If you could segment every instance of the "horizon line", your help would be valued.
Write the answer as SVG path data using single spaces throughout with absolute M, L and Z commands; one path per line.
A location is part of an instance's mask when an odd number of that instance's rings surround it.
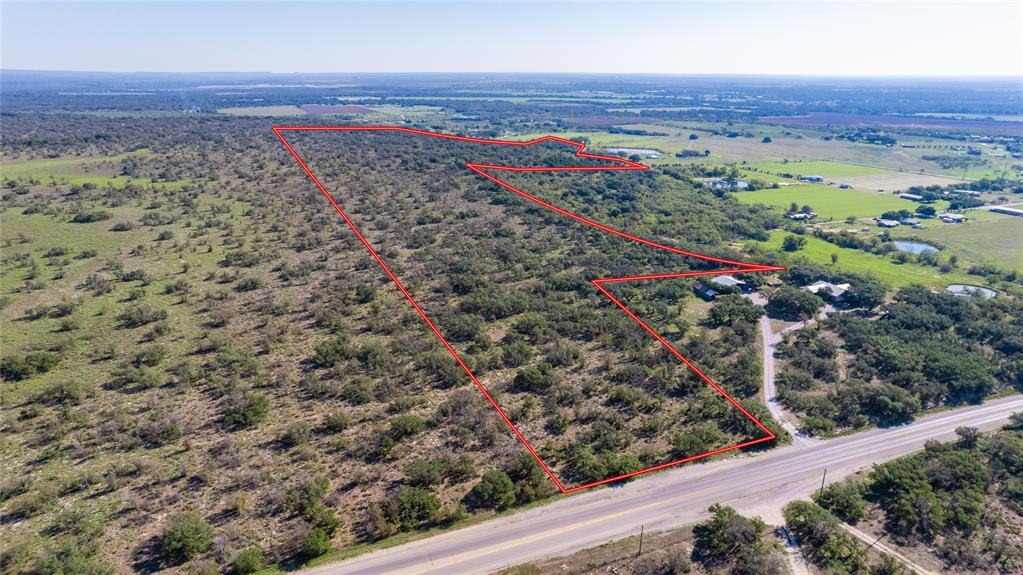
M 12 68 L 0 67 L 0 73 L 17 72 L 65 74 L 130 75 L 192 75 L 209 74 L 232 75 L 312 75 L 386 76 L 467 75 L 510 76 L 520 75 L 551 76 L 560 75 L 587 76 L 662 77 L 730 77 L 850 79 L 976 79 L 1023 80 L 1023 73 L 989 74 L 957 74 L 939 75 L 917 74 L 890 74 L 886 73 L 864 74 L 784 73 L 728 72 L 637 72 L 633 71 L 619 72 L 527 71 L 370 71 L 296 71 L 290 72 L 255 70 L 205 70 L 183 71 L 135 70 L 127 71 L 87 69 L 25 68 Z

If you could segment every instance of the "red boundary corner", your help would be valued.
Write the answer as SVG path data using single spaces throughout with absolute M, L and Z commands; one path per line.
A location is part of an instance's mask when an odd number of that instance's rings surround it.
M 356 236 L 482 393 L 519 440 L 532 455 L 562 493 L 570 493 L 601 485 L 775 439 L 776 435 L 744 408 L 722 388 L 608 291 L 604 286 L 612 283 L 710 275 L 724 273 L 777 271 L 785 268 L 724 259 L 679 249 L 629 234 L 604 225 L 546 202 L 503 181 L 487 172 L 537 172 L 627 170 L 648 170 L 648 166 L 621 158 L 586 153 L 584 143 L 551 136 L 546 136 L 528 141 L 495 140 L 438 133 L 396 126 L 276 126 L 272 129 L 282 143 Z M 717 263 L 731 265 L 736 268 L 627 277 L 601 278 L 591 280 L 594 286 L 718 393 L 767 434 L 759 438 L 621 475 L 582 485 L 566 488 L 552 472 L 484 386 L 476 377 L 405 287 L 283 135 L 284 131 L 380 131 L 401 132 L 431 137 L 485 144 L 523 147 L 547 141 L 553 141 L 576 147 L 575 157 L 612 162 L 611 166 L 550 166 L 522 167 L 465 163 L 469 170 L 530 201 L 584 224 L 629 240 L 674 253 Z

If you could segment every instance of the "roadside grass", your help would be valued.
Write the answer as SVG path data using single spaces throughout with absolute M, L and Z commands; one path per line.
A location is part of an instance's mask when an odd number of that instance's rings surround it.
M 333 550 L 321 556 L 305 561 L 288 561 L 268 566 L 254 575 L 276 575 L 338 562 L 371 552 L 395 547 L 499 518 L 509 516 L 554 503 L 573 495 L 559 493 L 549 497 L 501 511 L 478 513 L 448 524 L 415 531 L 402 532 L 386 539 L 369 543 L 357 543 Z M 684 464 L 684 467 L 757 453 L 761 450 L 754 449 L 750 451 L 740 450 L 714 455 L 692 463 Z M 595 490 L 614 489 L 618 484 L 608 484 L 578 493 L 588 493 Z M 791 442 L 791 435 L 779 439 L 777 445 L 785 445 Z M 771 442 L 765 445 L 775 445 Z
M 805 247 L 795 252 L 782 252 L 781 247 L 784 237 L 791 234 L 784 231 L 772 231 L 770 240 L 765 242 L 752 242 L 748 244 L 752 249 L 769 250 L 785 253 L 789 258 L 795 260 L 802 259 L 811 263 L 831 267 L 831 254 L 837 254 L 839 258 L 835 267 L 840 270 L 870 276 L 891 288 L 898 288 L 916 284 L 942 289 L 951 284 L 960 283 L 982 285 L 989 285 L 982 277 L 969 275 L 959 269 L 944 274 L 936 267 L 925 266 L 915 263 L 907 263 L 901 264 L 890 258 L 853 249 L 840 247 L 808 235 L 804 236 L 807 241 Z
M 515 514 L 553 503 L 570 496 L 569 494 L 558 494 L 550 497 L 501 511 L 478 513 L 448 524 L 420 530 L 402 532 L 386 539 L 369 543 L 358 543 L 345 546 L 340 549 L 334 549 L 324 555 L 305 561 L 291 561 L 270 565 L 254 575 L 271 575 L 290 572 L 345 560 L 360 555 L 374 551 L 391 548 L 415 541 L 485 522 L 490 520 Z

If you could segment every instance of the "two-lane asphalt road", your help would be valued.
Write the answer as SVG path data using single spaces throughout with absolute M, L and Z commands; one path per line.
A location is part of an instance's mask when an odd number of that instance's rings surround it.
M 503 568 L 541 558 L 563 555 L 638 533 L 642 525 L 648 530 L 671 528 L 691 524 L 707 516 L 707 507 L 716 502 L 726 503 L 745 513 L 757 513 L 769 521 L 779 522 L 778 510 L 787 502 L 806 495 L 819 485 L 825 468 L 829 484 L 873 464 L 884 462 L 920 449 L 928 439 L 947 440 L 953 438 L 955 428 L 966 425 L 989 431 L 1003 424 L 1013 412 L 1023 411 L 1023 396 L 1012 396 L 983 404 L 935 414 L 901 427 L 873 430 L 797 448 L 789 446 L 761 454 L 680 467 L 647 476 L 622 486 L 588 491 L 540 507 L 399 546 L 368 553 L 342 562 L 310 569 L 306 573 L 318 575 L 392 574 L 413 575 L 448 575 L 492 572 Z

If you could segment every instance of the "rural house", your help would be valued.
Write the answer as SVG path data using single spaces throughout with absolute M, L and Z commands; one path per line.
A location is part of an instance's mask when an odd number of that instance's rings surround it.
M 711 183 L 711 186 L 716 189 L 743 190 L 748 188 L 748 183 L 741 180 L 735 180 L 723 179 Z
M 820 296 L 828 300 L 838 302 L 851 288 L 850 283 L 834 284 L 820 280 L 806 286 L 802 286 L 800 289 Z
M 727 288 L 737 288 L 744 292 L 747 290 L 747 286 L 746 282 L 737 279 L 729 275 L 723 275 L 719 276 L 716 276 L 709 281 L 712 283 Z

